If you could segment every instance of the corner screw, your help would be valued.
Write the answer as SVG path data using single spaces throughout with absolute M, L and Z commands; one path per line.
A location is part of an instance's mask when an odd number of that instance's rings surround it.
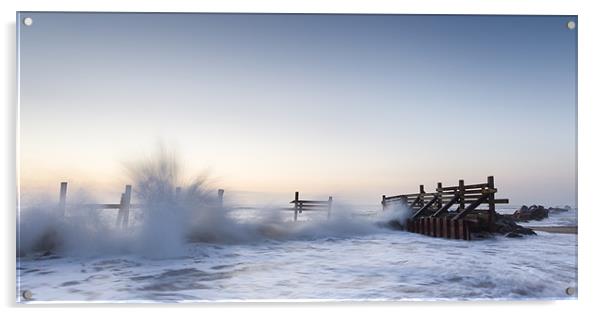
M 569 21 L 567 24 L 567 28 L 571 30 L 575 29 L 576 25 L 577 24 L 573 21 Z
M 33 296 L 33 294 L 30 290 L 26 290 L 22 292 L 22 297 L 26 300 L 31 300 Z
M 573 296 L 575 293 L 575 288 L 573 287 L 567 287 L 565 291 L 566 294 L 570 296 Z

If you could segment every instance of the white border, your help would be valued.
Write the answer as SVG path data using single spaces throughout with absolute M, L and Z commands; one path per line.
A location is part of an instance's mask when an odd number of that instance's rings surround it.
M 166 308 L 177 308 L 178 312 L 187 314 L 235 312 L 256 313 L 263 315 L 303 314 L 319 312 L 332 313 L 329 308 L 336 307 L 338 312 L 364 314 L 376 307 L 379 314 L 445 314 L 454 313 L 487 315 L 532 314 L 578 314 L 594 308 L 597 301 L 597 285 L 600 280 L 600 238 L 597 232 L 602 221 L 596 200 L 602 160 L 600 146 L 600 108 L 602 104 L 600 97 L 600 55 L 600 14 L 594 1 L 539 1 L 535 0 L 507 1 L 387 1 L 383 0 L 363 1 L 352 0 L 342 1 L 333 0 L 288 2 L 275 0 L 253 1 L 236 0 L 206 1 L 175 0 L 171 1 L 148 0 L 144 1 L 102 0 L 76 2 L 63 0 L 47 1 L 5 1 L 1 1 L 4 31 L 3 68 L 2 85 L 4 99 L 2 144 L 5 150 L 2 156 L 2 201 L 4 248 L 2 296 L 4 312 L 33 313 L 44 309 L 43 313 L 54 312 L 64 315 L 74 315 L 83 313 L 75 308 L 65 308 L 33 306 L 15 306 L 15 229 L 16 167 L 15 150 L 17 145 L 15 133 L 16 125 L 16 96 L 15 11 L 60 11 L 191 12 L 283 12 L 306 13 L 403 13 L 426 14 L 541 14 L 578 15 L 579 47 L 579 205 L 581 212 L 579 222 L 579 300 L 554 302 L 412 302 L 312 303 L 308 304 L 292 303 L 258 303 L 167 305 L 143 305 L 140 312 L 163 314 Z M 131 304 L 116 305 L 76 304 L 75 306 L 102 306 L 102 309 L 87 309 L 85 313 L 139 312 L 129 309 Z M 247 307 L 255 307 L 248 312 Z

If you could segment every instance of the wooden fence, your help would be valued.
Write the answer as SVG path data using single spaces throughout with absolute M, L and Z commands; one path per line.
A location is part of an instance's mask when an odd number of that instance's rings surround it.
M 139 209 L 141 205 L 131 203 L 132 197 L 132 185 L 126 185 L 124 191 L 121 195 L 120 202 L 116 203 L 86 204 L 82 205 L 83 207 L 98 210 L 118 210 L 116 222 L 116 227 L 124 229 L 129 226 L 130 210 L 135 209 Z M 331 196 L 327 201 L 307 200 L 299 200 L 299 192 L 295 192 L 295 199 L 291 203 L 295 206 L 291 207 L 276 208 L 277 210 L 284 211 L 292 211 L 294 214 L 293 221 L 297 221 L 299 214 L 309 211 L 326 211 L 328 218 L 330 218 L 333 200 Z M 58 207 L 62 216 L 66 216 L 67 182 L 60 182 L 59 204 Z M 223 207 L 225 189 L 218 189 L 217 194 L 218 207 Z M 242 210 L 259 209 L 252 207 L 233 207 L 233 209 Z M 175 191 L 176 197 L 180 196 L 181 188 L 176 186 Z
M 470 184 L 465 184 L 463 180 L 459 180 L 458 186 L 448 186 L 444 187 L 442 183 L 438 183 L 435 192 L 428 193 L 424 189 L 424 185 L 419 185 L 419 193 L 404 194 L 392 196 L 382 196 L 382 203 L 383 209 L 396 205 L 400 205 L 410 209 L 412 213 L 406 224 L 406 230 L 436 237 L 469 240 L 471 232 L 482 230 L 494 231 L 495 204 L 509 203 L 508 199 L 496 199 L 497 188 L 495 188 L 494 177 L 489 175 L 486 183 Z M 477 209 L 484 204 L 487 209 Z
M 331 195 L 326 201 L 310 200 L 299 200 L 299 192 L 295 192 L 295 198 L 290 203 L 294 204 L 293 211 L 294 209 L 294 221 L 297 221 L 298 215 L 306 211 L 327 211 L 327 217 L 330 219 L 332 208 L 333 199 Z

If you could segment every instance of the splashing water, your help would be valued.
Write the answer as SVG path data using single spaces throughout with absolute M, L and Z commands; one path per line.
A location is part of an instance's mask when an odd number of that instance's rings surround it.
M 133 225 L 126 231 L 111 227 L 112 219 L 102 218 L 97 211 L 86 207 L 90 201 L 80 201 L 69 206 L 71 216 L 63 217 L 53 203 L 39 202 L 33 207 L 22 209 L 18 227 L 19 243 L 19 255 L 40 251 L 52 251 L 71 255 L 101 253 L 138 253 L 146 257 L 159 258 L 186 256 L 186 244 L 192 242 L 205 242 L 223 244 L 246 243 L 269 239 L 278 240 L 304 239 L 347 236 L 375 233 L 395 222 L 404 223 L 408 212 L 400 208 L 388 210 L 372 217 L 353 217 L 353 208 L 342 204 L 333 204 L 333 215 L 330 219 L 316 218 L 307 221 L 293 222 L 282 218 L 280 212 L 266 208 L 259 211 L 259 215 L 243 220 L 236 217 L 233 210 L 221 203 L 214 194 L 215 189 L 208 186 L 208 176 L 196 176 L 189 182 L 182 181 L 182 165 L 174 154 L 160 147 L 155 155 L 147 159 L 128 164 L 127 168 L 133 188 L 134 197 L 139 206 L 138 217 Z

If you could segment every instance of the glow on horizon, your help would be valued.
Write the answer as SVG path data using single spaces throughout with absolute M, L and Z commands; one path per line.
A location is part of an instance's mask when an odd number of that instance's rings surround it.
M 488 175 L 494 175 L 502 196 L 511 198 L 511 203 L 576 204 L 576 30 L 566 29 L 566 22 L 577 17 L 515 16 L 417 16 L 172 14 L 94 14 L 28 13 L 35 21 L 32 27 L 20 25 L 21 95 L 20 163 L 22 188 L 55 188 L 62 179 L 109 190 L 128 181 L 123 165 L 152 153 L 158 139 L 174 147 L 181 155 L 190 173 L 209 169 L 216 185 L 230 190 L 289 194 L 297 189 L 310 195 L 338 195 L 353 202 L 374 203 L 381 195 L 415 191 L 420 183 L 432 189 L 437 182 L 456 183 L 461 177 L 468 182 L 483 182 Z

